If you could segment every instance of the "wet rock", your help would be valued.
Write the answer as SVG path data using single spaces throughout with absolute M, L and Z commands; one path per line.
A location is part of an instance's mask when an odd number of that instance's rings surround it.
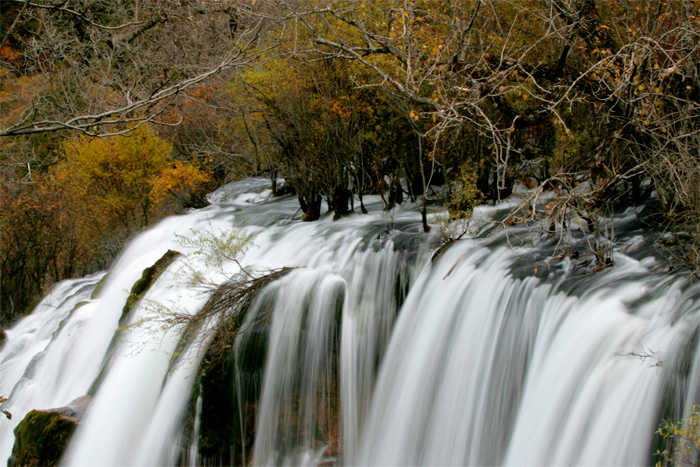
M 255 437 L 255 422 L 263 375 L 267 335 L 262 327 L 245 336 L 238 358 L 231 354 L 229 358 L 211 358 L 211 351 L 204 357 L 199 384 L 199 388 L 202 398 L 201 422 L 199 442 L 199 452 L 201 465 L 250 465 Z
M 169 249 L 154 265 L 145 269 L 142 274 L 142 277 L 134 283 L 122 312 L 122 316 L 120 320 L 120 326 L 125 325 L 129 313 L 138 302 L 149 289 L 164 270 L 173 263 L 180 253 Z
M 80 422 L 90 400 L 89 396 L 83 396 L 65 407 L 46 410 L 34 410 L 28 413 L 15 429 L 15 442 L 11 456 L 8 460 L 8 467 L 33 466 L 54 466 L 58 464 L 76 427 Z

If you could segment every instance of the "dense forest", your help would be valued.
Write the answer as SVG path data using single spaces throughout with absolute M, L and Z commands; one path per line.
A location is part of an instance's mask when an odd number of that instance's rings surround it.
M 586 226 L 598 240 L 590 246 L 601 265 L 607 265 L 614 234 L 598 227 L 600 218 L 637 205 L 648 228 L 659 230 L 659 244 L 678 265 L 697 275 L 700 261 L 700 2 L 696 0 L 343 0 L 1 0 L 0 41 L 0 325 L 15 321 L 52 282 L 104 269 L 129 237 L 163 216 L 206 204 L 205 194 L 224 183 L 252 175 L 269 175 L 275 193 L 295 193 L 305 221 L 318 220 L 324 206 L 337 217 L 364 211 L 363 194 L 380 194 L 388 209 L 409 199 L 423 208 L 423 230 L 431 229 L 425 212 L 432 202 L 445 205 L 454 219 L 468 217 L 475 204 L 502 200 L 522 186 L 507 223 L 529 222 L 544 233 L 562 231 L 571 219 Z

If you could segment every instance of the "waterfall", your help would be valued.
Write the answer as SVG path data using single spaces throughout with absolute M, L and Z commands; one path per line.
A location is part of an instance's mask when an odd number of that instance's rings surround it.
M 581 297 L 564 293 L 565 276 L 546 284 L 532 277 L 516 280 L 508 269 L 513 252 L 504 248 L 491 252 L 467 243 L 453 249 L 414 285 L 394 330 L 373 398 L 370 418 L 359 449 L 358 465 L 487 465 L 498 464 L 521 465 L 642 465 L 650 462 L 649 450 L 663 397 L 676 397 L 663 391 L 675 375 L 684 352 L 696 353 L 698 290 L 668 291 L 669 284 L 647 276 L 638 263 L 618 257 L 619 267 L 595 280 Z M 695 374 L 684 377 L 685 392 L 697 398 Z M 695 310 L 678 320 L 673 311 L 681 304 L 692 304 Z M 691 404 L 698 399 L 689 397 L 681 405 Z
M 289 196 L 270 200 L 265 179 L 251 179 L 229 185 L 210 195 L 211 206 L 167 219 L 132 240 L 109 272 L 56 284 L 31 314 L 6 331 L 7 339 L 0 351 L 0 389 L 13 420 L 0 420 L 0 456 L 11 457 L 15 427 L 30 410 L 66 406 L 81 396 L 90 395 L 88 408 L 61 462 L 66 465 L 181 465 L 249 463 L 256 465 L 642 465 L 651 463 L 656 429 L 662 418 L 677 419 L 699 399 L 700 286 L 694 279 L 668 273 L 657 253 L 645 249 L 645 234 L 624 214 L 614 220 L 619 237 L 614 266 L 594 271 L 583 249 L 580 258 L 554 255 L 553 242 L 543 239 L 534 246 L 513 248 L 507 242 L 519 230 L 486 234 L 499 208 L 478 207 L 472 236 L 438 249 L 440 233 L 423 234 L 418 210 L 406 205 L 385 213 L 378 197 L 364 198 L 371 214 L 307 223 L 298 221 L 296 201 Z M 294 269 L 263 286 L 242 313 L 218 374 L 207 366 L 206 347 L 218 334 L 213 320 L 193 329 L 181 324 L 160 326 L 163 309 L 193 316 L 205 308 L 219 286 L 243 276 L 240 267 L 257 276 L 285 266 Z M 239 228 L 256 237 L 238 263 L 229 261 L 216 268 L 200 259 L 189 240 L 202 231 L 224 232 Z M 180 253 L 131 309 L 124 310 L 133 286 L 169 249 Z M 193 273 L 206 278 L 209 288 L 193 286 Z

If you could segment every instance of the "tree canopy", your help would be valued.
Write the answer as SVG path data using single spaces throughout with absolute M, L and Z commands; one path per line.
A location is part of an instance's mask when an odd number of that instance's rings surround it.
M 3 291 L 18 264 L 37 285 L 83 271 L 96 261 L 62 260 L 61 264 L 85 264 L 48 275 L 46 265 L 34 259 L 21 264 L 5 253 L 10 245 L 24 252 L 34 251 L 71 222 L 52 225 L 37 206 L 60 204 L 67 217 L 79 215 L 71 205 L 90 201 L 96 212 L 114 213 L 93 225 L 116 221 L 129 233 L 157 216 L 194 203 L 208 176 L 217 183 L 254 174 L 283 175 L 287 190 L 296 193 L 306 221 L 319 218 L 323 203 L 338 217 L 363 208 L 363 194 L 381 194 L 388 209 L 408 198 L 422 206 L 424 230 L 428 230 L 426 204 L 443 201 L 453 217 L 468 215 L 475 203 L 504 199 L 518 183 L 530 188 L 505 222 L 532 221 L 547 231 L 574 218 L 602 243 L 601 218 L 623 207 L 645 205 L 648 228 L 681 233 L 675 257 L 697 274 L 700 256 L 700 1 L 641 2 L 633 0 L 177 0 L 79 0 L 3 0 L 0 27 L 0 167 L 3 198 Z M 125 161 L 132 145 L 151 148 L 139 167 Z M 78 258 L 85 238 L 74 237 L 74 247 L 51 246 L 71 258 Z M 35 239 L 10 240 L 22 224 L 38 232 Z M 26 307 L 26 298 L 3 298 L 3 306 Z M 598 261 L 606 263 L 608 253 L 596 242 Z M 431 189 L 437 185 L 448 187 L 446 196 Z M 540 209 L 538 203 L 545 192 L 550 196 Z

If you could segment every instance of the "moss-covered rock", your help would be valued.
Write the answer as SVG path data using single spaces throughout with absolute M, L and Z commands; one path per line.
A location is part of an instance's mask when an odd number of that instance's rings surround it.
M 111 273 L 107 272 L 98 282 L 95 287 L 91 294 L 91 299 L 96 299 L 103 288 L 108 279 Z
M 255 422 L 257 405 L 262 384 L 264 359 L 267 347 L 266 342 L 267 333 L 264 326 L 258 326 L 253 330 L 240 337 L 243 341 L 238 356 L 232 347 L 225 357 L 221 355 L 222 340 L 228 340 L 232 337 L 226 332 L 217 334 L 211 347 L 203 359 L 198 387 L 202 400 L 200 419 L 199 454 L 202 465 L 248 465 L 255 438 Z
M 180 254 L 178 251 L 168 250 L 154 265 L 144 270 L 140 279 L 135 282 L 131 290 L 123 309 L 120 324 L 123 325 L 127 315 L 148 290 L 160 275 Z
M 274 300 L 264 300 L 256 306 L 256 318 L 243 328 L 244 323 L 254 301 L 260 300 L 259 294 L 267 285 L 288 273 L 294 268 L 282 268 L 248 280 L 235 279 L 219 286 L 204 306 L 193 318 L 178 349 L 184 349 L 198 333 L 197 323 L 214 323 L 214 333 L 206 343 L 206 350 L 199 367 L 200 374 L 193 391 L 192 403 L 185 414 L 182 457 L 184 463 L 190 446 L 197 444 L 200 465 L 249 465 L 255 439 L 255 427 L 256 411 L 261 391 L 267 345 L 269 315 L 277 304 Z
M 58 464 L 76 427 L 79 423 L 85 409 L 90 399 L 85 397 L 77 400 L 66 407 L 48 410 L 34 410 L 28 413 L 15 429 L 15 442 L 11 456 L 8 460 L 8 467 L 31 466 L 54 466 Z

